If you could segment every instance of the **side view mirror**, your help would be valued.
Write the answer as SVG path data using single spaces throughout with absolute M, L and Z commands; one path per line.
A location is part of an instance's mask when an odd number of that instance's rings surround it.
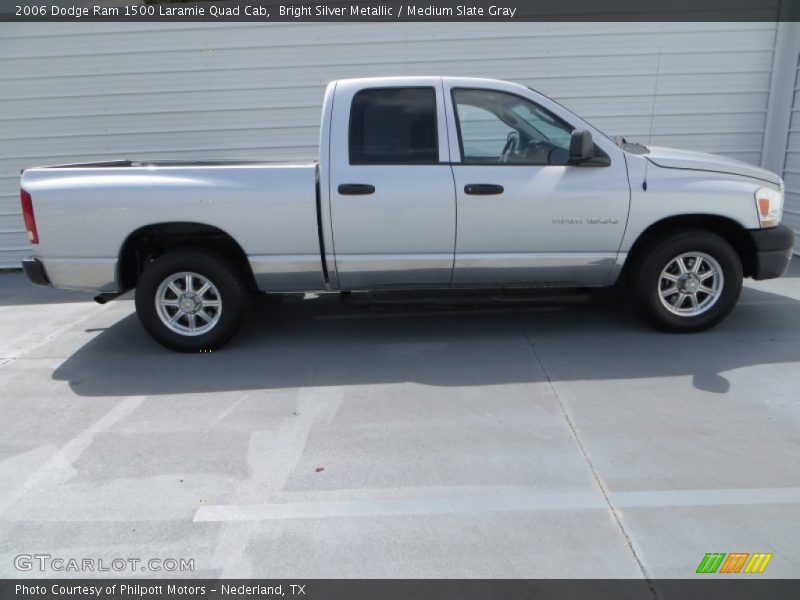
M 594 158 L 594 145 L 590 131 L 575 129 L 571 135 L 569 157 L 570 164 L 577 164 Z

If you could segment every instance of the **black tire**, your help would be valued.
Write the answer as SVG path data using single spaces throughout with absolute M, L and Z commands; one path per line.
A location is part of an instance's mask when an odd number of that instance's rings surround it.
M 742 286 L 743 273 L 740 258 L 733 248 L 725 239 L 711 232 L 695 229 L 685 229 L 653 239 L 645 245 L 635 258 L 630 279 L 630 291 L 637 308 L 654 325 L 662 330 L 676 332 L 695 332 L 709 329 L 724 319 L 731 312 L 739 297 Z M 693 253 L 710 257 L 718 264 L 714 265 L 711 261 L 701 260 L 700 268 L 705 270 L 697 275 L 708 278 L 698 283 L 709 288 L 719 285 L 718 293 L 710 294 L 700 291 L 691 298 L 691 294 L 681 301 L 679 292 L 692 291 L 684 280 L 673 283 L 662 276 L 662 271 L 671 264 L 677 270 L 666 272 L 669 277 L 679 272 L 677 258 L 683 255 Z M 684 265 L 693 266 L 694 262 L 691 256 L 682 259 Z M 665 301 L 672 306 L 672 310 L 667 308 L 660 297 L 665 294 Z M 721 270 L 721 278 L 708 272 Z M 673 294 L 669 293 L 675 286 L 676 290 Z M 683 315 L 672 311 L 684 311 Z M 697 281 L 688 285 L 698 285 Z M 708 298 L 707 306 L 702 308 Z M 702 310 L 697 314 L 690 314 Z
M 137 285 L 135 296 L 136 311 L 145 330 L 158 342 L 169 349 L 180 352 L 206 352 L 218 349 L 230 340 L 238 330 L 247 304 L 247 291 L 240 269 L 224 257 L 211 251 L 188 249 L 167 252 L 148 264 L 140 276 Z M 172 330 L 163 319 L 157 307 L 157 297 L 161 284 L 171 276 L 183 272 L 196 274 L 210 282 L 216 289 L 208 299 L 207 304 L 212 303 L 218 295 L 219 314 L 215 323 L 205 332 L 198 334 L 182 333 Z M 188 315 L 180 318 L 176 327 L 189 328 Z M 200 323 L 202 327 L 210 326 L 208 322 L 192 316 L 192 321 Z M 204 309 L 206 315 L 211 314 L 212 321 L 216 313 L 214 307 Z M 176 314 L 179 310 L 167 306 L 167 316 Z

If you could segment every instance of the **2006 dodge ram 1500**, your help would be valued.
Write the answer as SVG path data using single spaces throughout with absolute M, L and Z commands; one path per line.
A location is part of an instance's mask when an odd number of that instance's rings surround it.
M 623 276 L 633 299 L 651 321 L 669 331 L 699 331 L 720 322 L 737 302 L 744 276 L 763 279 L 781 276 L 790 260 L 795 236 L 781 222 L 784 194 L 782 178 L 766 170 L 724 157 L 614 141 L 558 103 L 526 87 L 499 81 L 438 76 L 342 80 L 328 84 L 322 114 L 319 161 L 305 163 L 121 161 L 25 169 L 21 178 L 23 215 L 35 255 L 22 263 L 33 283 L 101 292 L 100 300 L 136 287 L 136 308 L 144 328 L 163 345 L 182 352 L 220 347 L 238 328 L 250 287 L 266 292 L 369 290 L 383 288 L 459 288 L 525 286 L 608 287 Z

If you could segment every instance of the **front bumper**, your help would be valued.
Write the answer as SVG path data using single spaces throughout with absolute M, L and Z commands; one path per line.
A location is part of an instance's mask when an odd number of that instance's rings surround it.
M 34 257 L 23 259 L 22 264 L 25 274 L 32 283 L 45 286 L 50 285 L 50 281 L 42 263 L 40 260 Z
M 748 230 L 754 245 L 756 253 L 754 262 L 753 279 L 760 280 L 780 277 L 786 270 L 792 257 L 795 237 L 794 232 L 788 227 L 784 225 L 765 229 Z

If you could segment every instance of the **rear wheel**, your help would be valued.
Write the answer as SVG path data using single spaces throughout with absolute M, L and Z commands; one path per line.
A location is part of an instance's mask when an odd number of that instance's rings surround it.
M 237 332 L 245 308 L 246 296 L 245 286 L 239 270 L 224 257 L 215 253 L 198 250 L 176 250 L 165 254 L 148 264 L 139 279 L 136 290 L 136 310 L 145 329 L 156 341 L 173 350 L 181 352 L 198 352 L 215 350 L 224 345 Z
M 633 267 L 632 290 L 638 305 L 645 316 L 658 327 L 669 331 L 688 332 L 705 330 L 717 324 L 729 314 L 739 297 L 743 278 L 741 262 L 736 252 L 725 239 L 710 232 L 699 230 L 684 230 L 677 233 L 655 239 L 643 249 Z

